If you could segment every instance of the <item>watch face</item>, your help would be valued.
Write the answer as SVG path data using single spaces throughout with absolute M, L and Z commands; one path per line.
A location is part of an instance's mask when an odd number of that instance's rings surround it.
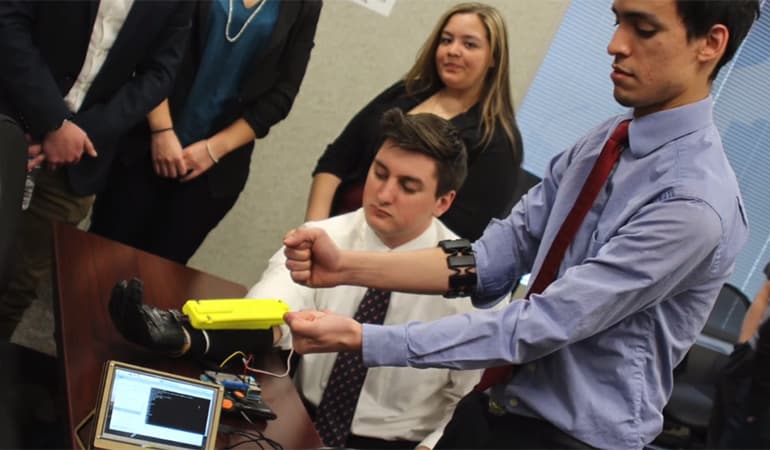
M 447 258 L 449 267 L 452 268 L 475 267 L 475 259 L 473 255 L 463 255 L 452 255 Z

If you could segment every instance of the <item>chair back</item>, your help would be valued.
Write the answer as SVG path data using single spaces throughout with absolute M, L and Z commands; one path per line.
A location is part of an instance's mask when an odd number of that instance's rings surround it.
M 726 282 L 721 289 L 705 326 L 702 332 L 705 335 L 733 344 L 737 342 L 740 332 L 745 314 L 750 306 L 750 301 L 746 295 L 736 287 Z
M 675 372 L 674 386 L 668 403 L 664 409 L 664 419 L 669 427 L 685 427 L 690 430 L 685 440 L 662 433 L 656 442 L 668 444 L 665 446 L 690 448 L 704 445 L 715 395 L 715 387 L 719 376 L 727 362 L 733 344 L 737 341 L 745 314 L 750 304 L 749 300 L 736 286 L 724 284 L 718 295 L 717 299 L 701 334 L 696 342 L 690 349 L 682 362 Z

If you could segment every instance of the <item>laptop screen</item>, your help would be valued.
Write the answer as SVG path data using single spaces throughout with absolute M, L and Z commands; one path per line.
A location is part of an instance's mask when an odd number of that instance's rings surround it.
M 112 440 L 142 447 L 204 449 L 213 447 L 221 404 L 221 388 L 212 384 L 116 362 L 111 361 L 106 372 L 100 402 L 101 406 L 97 420 L 96 439 Z

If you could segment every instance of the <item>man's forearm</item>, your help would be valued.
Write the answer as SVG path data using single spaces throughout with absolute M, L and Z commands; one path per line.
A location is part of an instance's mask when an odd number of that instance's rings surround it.
M 341 271 L 349 284 L 402 292 L 436 294 L 445 294 L 449 288 L 448 279 L 454 272 L 447 267 L 447 256 L 439 247 L 421 250 L 406 252 L 361 252 L 345 251 L 341 252 Z

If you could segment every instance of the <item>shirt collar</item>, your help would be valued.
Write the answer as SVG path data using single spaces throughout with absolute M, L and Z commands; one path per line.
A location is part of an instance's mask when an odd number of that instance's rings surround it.
M 703 128 L 713 125 L 713 98 L 710 96 L 700 101 L 675 108 L 658 112 L 632 120 L 629 130 L 629 149 L 634 157 L 641 158 L 660 148 L 669 142 Z M 619 120 L 632 119 L 632 113 L 628 113 Z

